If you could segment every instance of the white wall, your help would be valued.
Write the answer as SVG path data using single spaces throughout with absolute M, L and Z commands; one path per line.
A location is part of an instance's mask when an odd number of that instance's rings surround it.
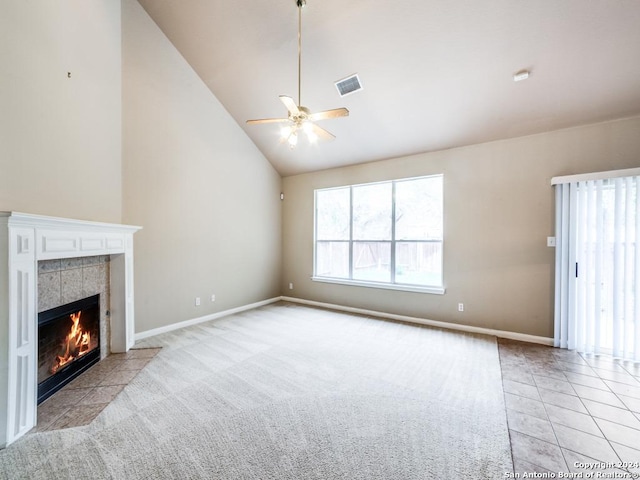
M 554 194 L 549 180 L 554 176 L 635 167 L 640 166 L 640 117 L 507 140 L 290 177 L 283 179 L 285 198 L 283 213 L 283 266 L 282 291 L 287 295 L 304 299 L 434 320 L 547 337 L 553 337 L 554 249 L 546 247 L 546 237 L 554 234 Z M 402 292 L 313 282 L 313 189 L 432 174 L 444 173 L 445 220 L 444 265 L 445 295 Z M 458 302 L 465 303 L 465 312 L 457 312 Z M 294 290 L 288 290 L 288 282 L 294 282 Z
M 43 1 L 3 0 L 0 11 L 0 211 L 14 211 L 100 221 L 119 222 L 121 215 L 121 54 L 120 2 L 111 0 L 67 0 Z
M 135 237 L 135 273 L 136 331 L 140 332 L 248 304 L 280 295 L 281 247 L 281 178 L 141 7 L 135 0 L 123 0 L 123 164 L 123 222 L 145 227 Z M 203 299 L 200 308 L 193 305 L 196 295 Z M 216 294 L 216 303 L 210 302 L 210 294 Z

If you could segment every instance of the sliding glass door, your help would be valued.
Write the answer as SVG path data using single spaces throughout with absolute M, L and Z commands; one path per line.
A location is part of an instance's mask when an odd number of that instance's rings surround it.
M 622 358 L 640 361 L 640 256 L 637 239 L 640 239 L 640 176 L 629 175 L 560 182 L 556 183 L 556 234 L 557 238 L 556 269 L 555 346 L 591 353 L 607 353 Z

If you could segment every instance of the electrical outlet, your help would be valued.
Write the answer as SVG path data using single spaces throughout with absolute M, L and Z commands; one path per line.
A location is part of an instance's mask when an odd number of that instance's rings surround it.
M 289 289 L 292 290 L 293 290 L 294 286 L 293 288 L 293 283 L 289 283 Z
M 216 295 L 214 294 L 212 294 L 210 298 L 211 302 L 215 302 L 216 300 Z
M 195 300 L 195 306 L 200 306 L 201 304 L 201 299 L 200 297 L 196 297 Z
M 464 304 L 462 303 L 458 303 L 458 310 L 459 312 L 463 312 L 464 310 Z
M 555 247 L 556 245 L 556 237 L 550 237 L 552 236 L 548 237 L 547 238 L 547 246 L 550 247 Z

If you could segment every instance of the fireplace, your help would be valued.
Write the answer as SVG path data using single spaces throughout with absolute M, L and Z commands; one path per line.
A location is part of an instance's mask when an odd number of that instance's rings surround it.
M 127 352 L 134 343 L 133 235 L 141 227 L 50 217 L 14 212 L 0 212 L 0 278 L 7 280 L 0 283 L 0 449 L 5 447 L 24 435 L 36 425 L 38 405 L 38 320 L 39 296 L 44 292 L 38 288 L 38 275 L 41 262 L 58 259 L 62 262 L 74 258 L 86 259 L 86 257 L 109 256 L 108 301 L 101 296 L 103 316 L 109 311 L 108 331 L 102 331 L 103 354 L 109 352 Z M 67 295 L 66 286 L 78 279 L 76 271 L 64 279 L 60 273 L 61 288 L 60 303 L 75 300 Z M 59 307 L 59 303 L 46 301 L 47 308 Z M 98 293 L 98 291 L 83 291 L 83 296 Z M 89 281 L 93 278 L 89 275 L 79 278 Z
M 38 386 L 37 399 L 38 405 L 95 363 L 100 360 L 100 295 L 98 294 L 39 313 L 38 318 Z

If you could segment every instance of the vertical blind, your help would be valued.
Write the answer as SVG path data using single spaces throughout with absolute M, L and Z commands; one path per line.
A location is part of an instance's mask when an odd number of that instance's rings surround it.
M 605 353 L 628 360 L 640 361 L 640 250 L 638 240 L 640 236 L 640 174 L 607 178 L 583 179 L 556 183 L 556 275 L 554 343 L 556 347 L 566 348 L 588 353 Z

